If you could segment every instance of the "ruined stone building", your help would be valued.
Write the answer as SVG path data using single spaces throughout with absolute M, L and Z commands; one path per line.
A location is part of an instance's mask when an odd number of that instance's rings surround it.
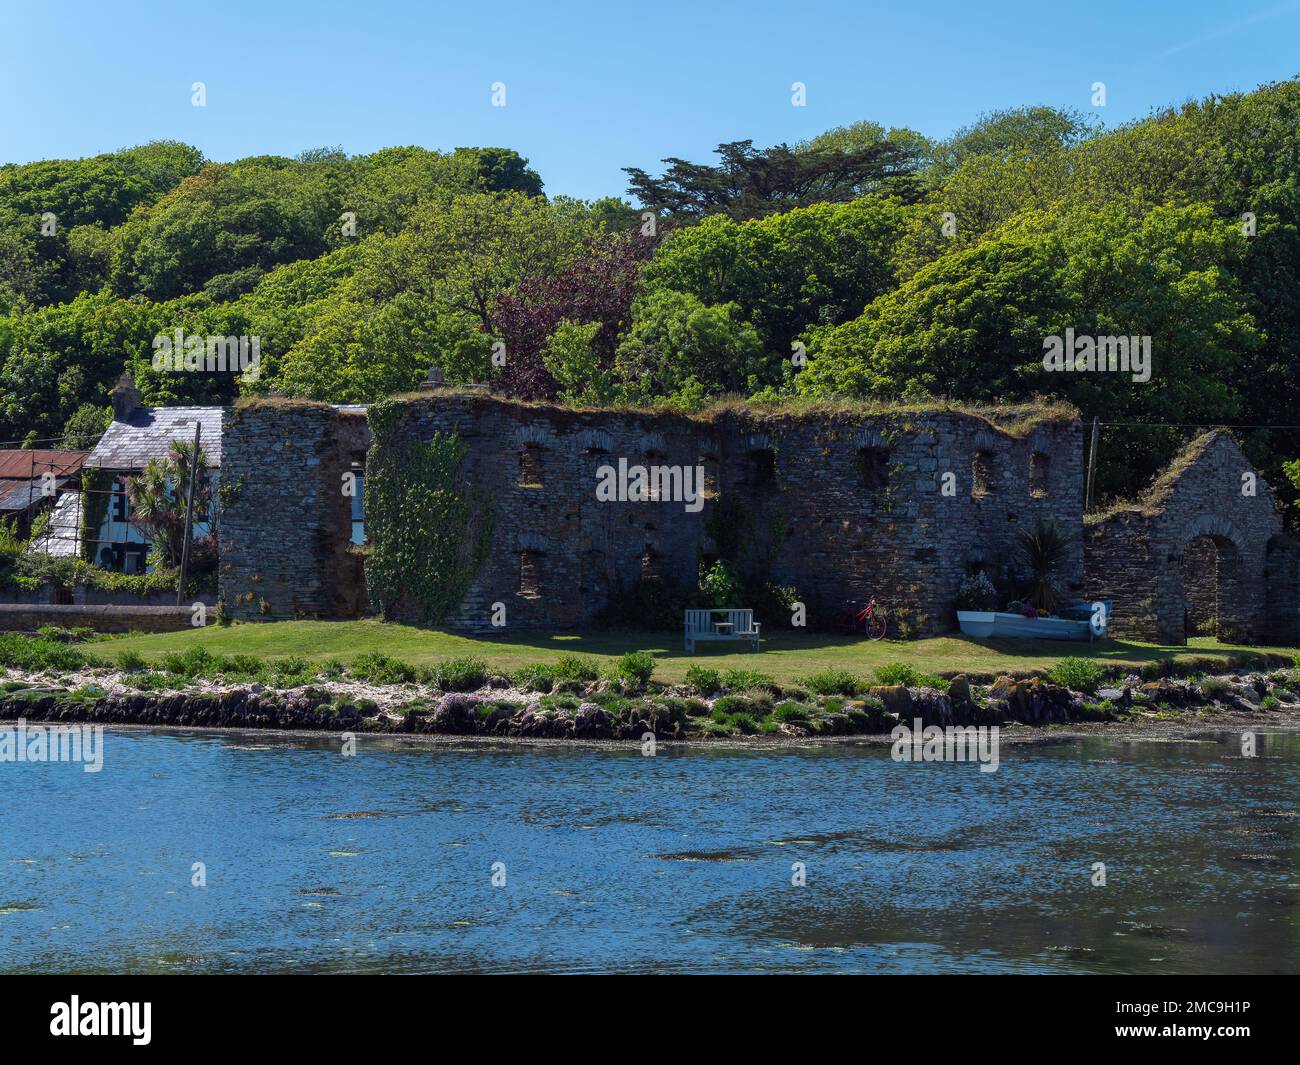
M 814 628 L 875 596 L 912 635 L 952 630 L 955 594 L 966 574 L 982 569 L 1003 586 L 1019 575 L 1018 531 L 1054 525 L 1069 547 L 1060 578 L 1065 596 L 1113 599 L 1113 634 L 1181 643 L 1187 631 L 1217 631 L 1226 639 L 1295 641 L 1296 551 L 1284 533 L 1273 495 L 1226 433 L 1211 434 L 1192 445 L 1154 487 L 1148 500 L 1084 523 L 1082 427 L 1074 412 L 1061 408 L 972 411 L 939 405 L 898 408 L 824 405 L 792 410 L 736 405 L 697 415 L 621 410 L 581 410 L 511 401 L 482 392 L 445 390 L 397 401 L 389 446 L 398 452 L 450 433 L 465 445 L 460 479 L 491 511 L 491 539 L 465 595 L 443 623 L 462 630 L 489 630 L 494 605 L 503 605 L 510 629 L 576 630 L 589 626 L 613 593 L 650 577 L 682 590 L 695 587 L 701 567 L 725 553 L 796 589 Z M 221 597 L 236 618 L 349 617 L 369 611 L 362 558 L 353 541 L 352 500 L 339 490 L 347 472 L 363 473 L 372 440 L 365 409 L 271 399 L 227 411 L 224 434 Z M 679 497 L 680 480 L 653 483 L 645 499 L 599 496 L 602 473 L 639 467 L 702 475 L 698 502 Z M 420 623 L 420 605 L 405 596 L 382 606 L 389 616 Z

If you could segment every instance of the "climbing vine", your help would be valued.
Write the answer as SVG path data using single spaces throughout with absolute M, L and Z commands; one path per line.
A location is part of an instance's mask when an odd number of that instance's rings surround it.
M 468 485 L 459 470 L 468 449 L 455 434 L 436 432 L 426 443 L 411 439 L 401 432 L 404 421 L 390 403 L 372 405 L 368 414 L 374 442 L 368 458 L 365 509 L 372 547 L 365 564 L 368 591 L 373 607 L 388 616 L 406 595 L 418 605 L 426 622 L 439 625 L 458 609 L 488 555 L 493 527 L 490 503 Z

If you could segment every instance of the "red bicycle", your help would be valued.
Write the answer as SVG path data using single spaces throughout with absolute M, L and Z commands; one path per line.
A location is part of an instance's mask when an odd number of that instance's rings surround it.
M 856 633 L 865 633 L 869 640 L 876 641 L 884 638 L 888 629 L 888 622 L 882 611 L 877 608 L 876 601 L 873 597 L 863 609 L 856 609 L 856 604 L 847 602 L 838 627 L 844 631 Z

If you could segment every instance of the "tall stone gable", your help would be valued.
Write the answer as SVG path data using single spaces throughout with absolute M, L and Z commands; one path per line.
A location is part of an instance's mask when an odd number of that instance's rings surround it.
M 1186 621 L 1194 601 L 1208 595 L 1218 637 L 1229 642 L 1296 642 L 1296 556 L 1294 543 L 1283 533 L 1283 522 L 1273 493 L 1227 430 L 1214 430 L 1193 441 L 1152 486 L 1142 501 L 1119 507 L 1085 525 L 1086 585 L 1089 595 L 1113 600 L 1111 634 L 1166 644 L 1185 643 Z

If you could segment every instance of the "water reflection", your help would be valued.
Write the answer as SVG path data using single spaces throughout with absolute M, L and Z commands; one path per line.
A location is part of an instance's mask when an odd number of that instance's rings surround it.
M 64 765 L 0 765 L 0 969 L 11 971 L 779 971 L 1296 972 L 1300 948 L 1300 735 L 1261 734 L 1257 758 L 1243 758 L 1234 734 L 1175 741 L 1082 738 L 1004 747 L 999 772 L 982 775 L 974 764 L 894 764 L 882 745 L 672 748 L 646 759 L 635 748 L 594 750 L 362 739 L 357 757 L 341 757 L 337 738 L 110 731 L 102 774 Z M 196 861 L 204 864 L 207 887 L 190 886 Z M 790 884 L 796 862 L 806 870 L 807 886 Z M 494 863 L 504 863 L 505 886 L 492 886 Z M 1105 864 L 1106 886 L 1094 887 L 1096 862 Z

